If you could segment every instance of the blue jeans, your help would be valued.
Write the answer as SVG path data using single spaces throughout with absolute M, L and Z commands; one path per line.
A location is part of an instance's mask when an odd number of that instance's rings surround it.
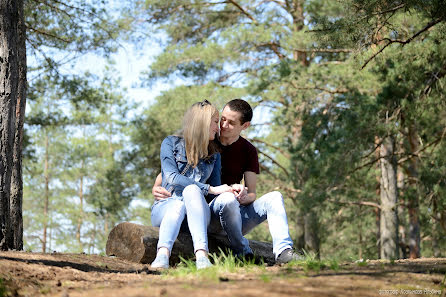
M 211 216 L 211 221 L 209 229 L 209 233 L 223 234 L 227 235 L 233 250 L 238 254 L 245 254 L 252 253 L 249 243 L 249 241 L 243 236 L 248 233 L 255 227 L 267 219 L 273 242 L 273 252 L 276 258 L 284 250 L 292 247 L 293 243 L 290 236 L 283 198 L 280 192 L 275 191 L 264 195 L 249 205 L 240 205 L 233 193 L 223 193 L 210 202 Z
M 156 227 L 160 227 L 159 232 L 159 238 L 157 248 L 165 247 L 171 252 L 175 240 L 176 240 L 184 219 L 187 218 L 187 224 L 192 237 L 194 247 L 194 251 L 201 250 L 208 251 L 208 245 L 207 228 L 210 222 L 210 212 L 209 207 L 200 189 L 197 185 L 190 185 L 184 188 L 182 197 L 175 196 L 158 201 L 153 206 L 151 216 L 152 225 Z

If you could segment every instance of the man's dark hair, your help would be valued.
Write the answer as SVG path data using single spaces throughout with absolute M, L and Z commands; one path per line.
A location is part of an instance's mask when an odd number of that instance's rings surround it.
M 253 116 L 253 111 L 249 103 L 244 100 L 240 99 L 234 99 L 225 104 L 233 111 L 238 112 L 242 115 L 241 116 L 240 120 L 242 125 L 246 122 L 251 121 Z

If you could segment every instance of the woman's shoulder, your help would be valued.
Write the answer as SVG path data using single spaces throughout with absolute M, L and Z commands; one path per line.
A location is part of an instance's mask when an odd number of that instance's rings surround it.
M 174 135 L 170 135 L 166 137 L 163 141 L 164 142 L 169 142 L 174 144 L 183 141 L 183 138 L 180 136 Z

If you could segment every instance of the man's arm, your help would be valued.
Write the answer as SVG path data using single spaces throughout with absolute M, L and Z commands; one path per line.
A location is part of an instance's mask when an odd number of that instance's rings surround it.
M 164 187 L 161 186 L 162 182 L 162 177 L 161 173 L 159 173 L 152 188 L 152 194 L 154 195 L 155 199 L 156 200 L 160 200 L 171 197 L 171 193 L 167 191 Z
M 256 197 L 256 186 L 257 176 L 255 172 L 250 171 L 246 171 L 244 174 L 244 179 L 245 185 L 248 189 L 247 191 L 247 195 L 243 196 L 239 198 L 239 201 L 241 205 L 247 205 L 255 201 Z

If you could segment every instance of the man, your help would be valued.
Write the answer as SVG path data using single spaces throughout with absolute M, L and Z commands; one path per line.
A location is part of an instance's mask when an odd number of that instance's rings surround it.
M 245 101 L 240 99 L 235 99 L 228 102 L 222 111 L 220 123 L 220 135 L 219 140 L 221 151 L 222 173 L 221 178 L 222 184 L 233 185 L 234 193 L 224 193 L 218 196 L 210 202 L 211 216 L 211 225 L 209 229 L 209 233 L 223 232 L 227 235 L 232 248 L 238 256 L 248 258 L 252 257 L 252 251 L 249 245 L 249 241 L 243 236 L 263 221 L 268 219 L 269 228 L 273 241 L 273 252 L 276 258 L 276 263 L 285 263 L 302 258 L 292 250 L 293 243 L 290 237 L 285 209 L 281 193 L 275 191 L 256 199 L 256 190 L 257 174 L 259 174 L 259 167 L 257 149 L 239 134 L 249 127 L 253 114 L 251 106 Z M 155 199 L 162 199 L 170 197 L 170 193 L 165 189 L 161 187 L 161 179 L 159 175 L 152 190 Z M 243 178 L 245 186 L 239 185 Z

